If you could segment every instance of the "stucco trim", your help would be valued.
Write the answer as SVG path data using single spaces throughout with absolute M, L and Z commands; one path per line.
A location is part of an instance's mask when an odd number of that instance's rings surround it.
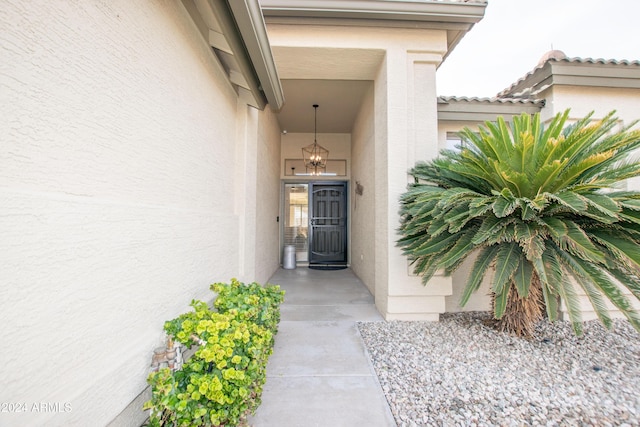
M 640 88 L 640 61 L 629 61 L 599 60 L 575 58 L 556 59 L 551 58 L 536 68 L 506 89 L 499 93 L 498 97 L 517 96 L 533 96 L 553 85 L 562 85 L 596 87 L 624 88 L 635 89 Z
M 544 106 L 544 100 L 481 98 L 473 98 L 439 97 L 437 106 L 438 112 L 438 121 L 470 121 L 474 122 L 495 121 L 496 116 L 501 116 L 508 120 L 515 116 L 524 112 L 530 114 L 534 114 L 541 111 Z

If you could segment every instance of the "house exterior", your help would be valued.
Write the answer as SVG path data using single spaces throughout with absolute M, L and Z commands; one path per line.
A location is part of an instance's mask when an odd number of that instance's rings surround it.
M 504 114 L 539 111 L 547 118 L 570 105 L 576 118 L 596 107 L 599 116 L 617 107 L 622 121 L 640 117 L 640 63 L 551 58 L 494 99 L 437 98 L 436 69 L 484 13 L 486 1 L 455 1 L 219 0 L 73 2 L 59 1 L 37 3 L 5 0 L 0 15 L 0 81 L 2 99 L 0 159 L 0 252 L 3 265 L 0 310 L 6 356 L 0 370 L 0 401 L 26 405 L 27 412 L 0 415 L 1 425 L 139 425 L 152 349 L 164 342 L 162 324 L 186 310 L 191 299 L 211 299 L 208 284 L 236 277 L 243 281 L 266 282 L 281 264 L 284 245 L 298 236 L 302 266 L 309 247 L 311 228 L 299 229 L 314 210 L 312 189 L 341 189 L 344 216 L 342 257 L 374 295 L 379 310 L 387 320 L 438 320 L 440 312 L 458 310 L 455 300 L 462 278 L 437 276 L 424 288 L 397 247 L 398 198 L 406 189 L 408 169 L 418 160 L 432 159 L 458 129 Z M 301 151 L 315 139 L 330 150 L 330 175 L 297 174 Z M 314 127 L 313 103 L 321 104 Z M 307 191 L 307 212 L 298 197 Z

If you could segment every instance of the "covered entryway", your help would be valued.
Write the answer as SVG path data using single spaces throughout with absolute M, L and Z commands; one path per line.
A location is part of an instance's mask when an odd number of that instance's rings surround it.
M 486 4 L 478 2 L 396 2 L 375 0 L 358 2 L 322 1 L 318 2 L 263 0 L 261 6 L 268 32 L 269 41 L 286 101 L 277 116 L 281 131 L 281 180 L 285 183 L 305 183 L 311 193 L 314 182 L 346 182 L 347 210 L 343 229 L 332 228 L 343 220 L 335 219 L 330 207 L 318 205 L 309 198 L 306 213 L 309 220 L 294 232 L 307 250 L 301 253 L 297 242 L 287 243 L 286 228 L 281 245 L 296 244 L 296 254 L 306 258 L 306 263 L 346 262 L 374 296 L 377 307 L 386 319 L 403 319 L 438 320 L 445 306 L 445 297 L 451 294 L 451 278 L 438 275 L 432 279 L 433 285 L 425 289 L 419 277 L 412 275 L 407 259 L 397 247 L 398 202 L 407 185 L 407 171 L 418 161 L 436 157 L 439 150 L 437 95 L 435 81 L 437 67 L 473 24 L 481 19 Z M 320 177 L 306 169 L 301 150 L 316 140 L 316 125 L 313 105 L 317 105 L 317 143 L 329 151 L 326 172 Z M 324 192 L 317 203 L 332 203 L 331 192 Z M 336 174 L 328 177 L 331 161 L 344 163 L 343 169 L 335 162 Z M 316 214 L 322 208 L 327 214 Z
M 348 243 L 347 228 L 348 220 L 347 197 L 347 182 L 315 182 L 311 181 L 304 183 L 285 183 L 283 188 L 284 196 L 283 206 L 284 216 L 282 241 L 284 246 L 294 246 L 297 262 L 304 264 L 319 264 L 346 265 L 348 261 Z

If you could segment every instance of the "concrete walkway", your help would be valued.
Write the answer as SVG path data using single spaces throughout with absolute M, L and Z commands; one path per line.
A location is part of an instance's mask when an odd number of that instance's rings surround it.
M 285 301 L 281 308 L 281 321 L 275 343 L 275 348 L 267 369 L 267 380 L 263 392 L 261 405 L 249 422 L 253 427 L 309 427 L 313 426 L 350 427 L 383 427 L 396 426 L 376 376 L 365 353 L 365 349 L 356 326 L 357 321 L 383 321 L 375 307 L 372 295 L 351 270 L 325 271 L 311 270 L 305 267 L 299 267 L 294 270 L 279 270 L 268 282 L 280 285 L 286 292 Z

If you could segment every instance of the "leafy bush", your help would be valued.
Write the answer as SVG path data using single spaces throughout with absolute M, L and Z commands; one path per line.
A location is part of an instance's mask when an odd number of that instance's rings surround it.
M 219 312 L 228 312 L 231 310 L 237 310 L 239 315 L 246 319 L 266 328 L 274 334 L 277 332 L 277 328 L 280 318 L 279 306 L 283 301 L 284 294 L 278 286 L 273 286 L 263 287 L 257 283 L 245 284 L 240 282 L 233 278 L 230 284 L 218 283 L 211 285 L 210 289 L 217 293 L 218 296 L 214 303 Z
M 205 302 L 193 300 L 191 305 L 195 310 L 165 323 L 164 328 L 168 335 L 189 348 L 195 344 L 201 345 L 191 358 L 183 365 L 182 369 L 174 372 L 167 368 L 150 374 L 148 380 L 152 388 L 152 399 L 145 403 L 144 409 L 151 409 L 150 426 L 225 426 L 238 425 L 259 406 L 262 389 L 266 379 L 266 365 L 273 348 L 273 337 L 276 332 L 279 319 L 279 306 L 282 302 L 284 293 L 278 286 L 263 287 L 255 283 L 245 285 L 233 279 L 231 284 L 216 283 L 210 287 L 219 294 L 214 304 L 218 311 L 211 310 Z

